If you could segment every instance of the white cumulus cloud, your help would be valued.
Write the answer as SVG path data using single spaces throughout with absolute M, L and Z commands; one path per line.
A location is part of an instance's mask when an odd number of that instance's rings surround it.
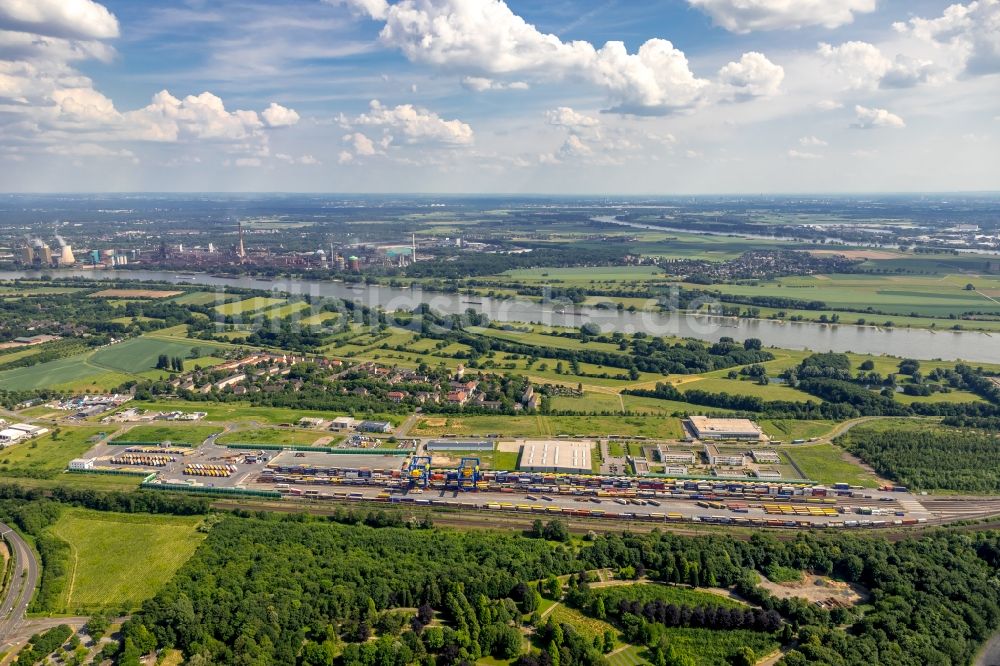
M 99 40 L 113 38 L 119 36 L 119 25 L 115 16 L 104 6 L 92 0 L 0 0 L 0 29 L 23 32 L 53 37 L 92 40 Z
M 836 47 L 822 42 L 818 48 L 819 55 L 847 80 L 849 87 L 860 89 L 887 88 L 906 88 L 930 81 L 936 72 L 933 62 L 926 60 L 919 60 L 898 54 L 895 59 L 890 59 L 875 45 L 860 41 L 848 41 Z
M 855 106 L 856 121 L 851 127 L 858 129 L 891 128 L 905 128 L 905 121 L 899 116 L 885 109 L 864 107 L 860 105 Z
M 799 138 L 799 145 L 807 147 L 826 147 L 828 144 L 828 142 L 822 139 L 815 136 L 810 135 Z
M 272 102 L 261 114 L 266 125 L 272 128 L 292 126 L 298 122 L 300 118 L 299 114 L 293 110 Z
M 855 13 L 869 13 L 876 9 L 876 0 L 688 0 L 689 4 L 707 13 L 716 24 L 731 32 L 746 33 L 753 31 L 802 28 L 808 26 L 819 26 L 834 28 L 851 23 Z
M 571 108 L 563 106 L 546 112 L 546 117 L 549 124 L 576 130 L 583 128 L 596 127 L 599 123 L 598 119 L 578 112 Z
M 401 0 L 393 4 L 368 0 L 342 0 L 373 19 L 385 22 L 379 37 L 383 44 L 400 50 L 409 60 L 467 73 L 484 80 L 500 75 L 520 75 L 546 81 L 570 78 L 590 83 L 606 91 L 617 111 L 641 114 L 662 114 L 697 104 L 709 82 L 692 74 L 684 53 L 664 39 L 650 39 L 630 54 L 622 41 L 610 41 L 598 48 L 586 41 L 564 41 L 556 35 L 543 33 L 516 14 L 501 0 Z M 481 89 L 490 89 L 487 80 L 470 82 Z
M 397 138 L 408 144 L 438 144 L 456 146 L 467 145 L 473 143 L 474 133 L 469 125 L 457 119 L 445 120 L 433 112 L 407 104 L 390 107 L 382 105 L 377 99 L 370 102 L 369 111 L 348 121 L 348 125 L 381 128 L 385 135 Z
M 976 0 L 967 4 L 954 4 L 946 8 L 940 17 L 929 19 L 917 17 L 906 23 L 898 23 L 893 26 L 900 32 L 911 31 L 916 36 L 939 43 L 948 45 L 958 52 L 964 64 L 965 72 L 972 75 L 986 75 L 1000 72 L 1000 0 Z
M 719 70 L 718 77 L 724 96 L 736 100 L 743 100 L 758 97 L 772 96 L 778 92 L 784 77 L 784 69 L 779 65 L 774 64 L 765 56 L 758 52 L 749 52 L 744 54 L 738 62 L 730 62 Z

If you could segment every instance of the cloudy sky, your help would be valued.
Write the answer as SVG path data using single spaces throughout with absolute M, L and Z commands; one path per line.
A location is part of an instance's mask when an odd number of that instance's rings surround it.
M 961 4 L 927 0 L 176 0 L 0 0 L 0 191 L 211 191 L 462 192 L 627 194 L 1000 190 L 1000 0 L 974 0 Z

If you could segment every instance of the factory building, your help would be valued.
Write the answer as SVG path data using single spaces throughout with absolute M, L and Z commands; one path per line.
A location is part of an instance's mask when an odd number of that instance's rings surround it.
M 486 440 L 469 441 L 467 440 L 449 440 L 432 440 L 427 443 L 426 448 L 427 452 L 464 451 L 489 452 L 493 450 L 493 442 Z
M 761 428 L 748 419 L 720 419 L 701 416 L 692 416 L 687 419 L 687 424 L 696 438 L 704 440 L 726 440 L 759 441 L 764 437 Z

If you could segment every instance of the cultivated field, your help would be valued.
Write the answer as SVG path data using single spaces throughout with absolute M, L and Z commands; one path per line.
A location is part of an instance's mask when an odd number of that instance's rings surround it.
M 164 354 L 170 357 L 178 356 L 186 360 L 196 348 L 204 357 L 218 350 L 220 346 L 211 342 L 195 341 L 188 343 L 147 336 L 143 336 L 101 349 L 95 352 L 90 360 L 93 364 L 128 373 L 138 373 L 154 369 L 159 355 Z M 203 365 L 212 365 L 207 360 Z
M 51 610 L 58 612 L 91 612 L 99 610 L 131 610 L 155 594 L 191 556 L 205 535 L 195 530 L 203 518 L 111 513 L 69 508 L 50 529 L 51 533 L 68 543 L 70 547 L 70 559 L 60 607 Z
M 262 297 L 253 297 L 245 300 L 219 305 L 214 309 L 221 314 L 226 315 L 233 315 L 256 311 L 276 305 L 286 301 L 280 298 Z

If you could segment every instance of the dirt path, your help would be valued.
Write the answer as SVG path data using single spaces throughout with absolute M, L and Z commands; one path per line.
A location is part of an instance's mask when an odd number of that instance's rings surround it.
M 973 662 L 973 666 L 1000 666 L 1000 631 L 992 635 L 982 647 Z

